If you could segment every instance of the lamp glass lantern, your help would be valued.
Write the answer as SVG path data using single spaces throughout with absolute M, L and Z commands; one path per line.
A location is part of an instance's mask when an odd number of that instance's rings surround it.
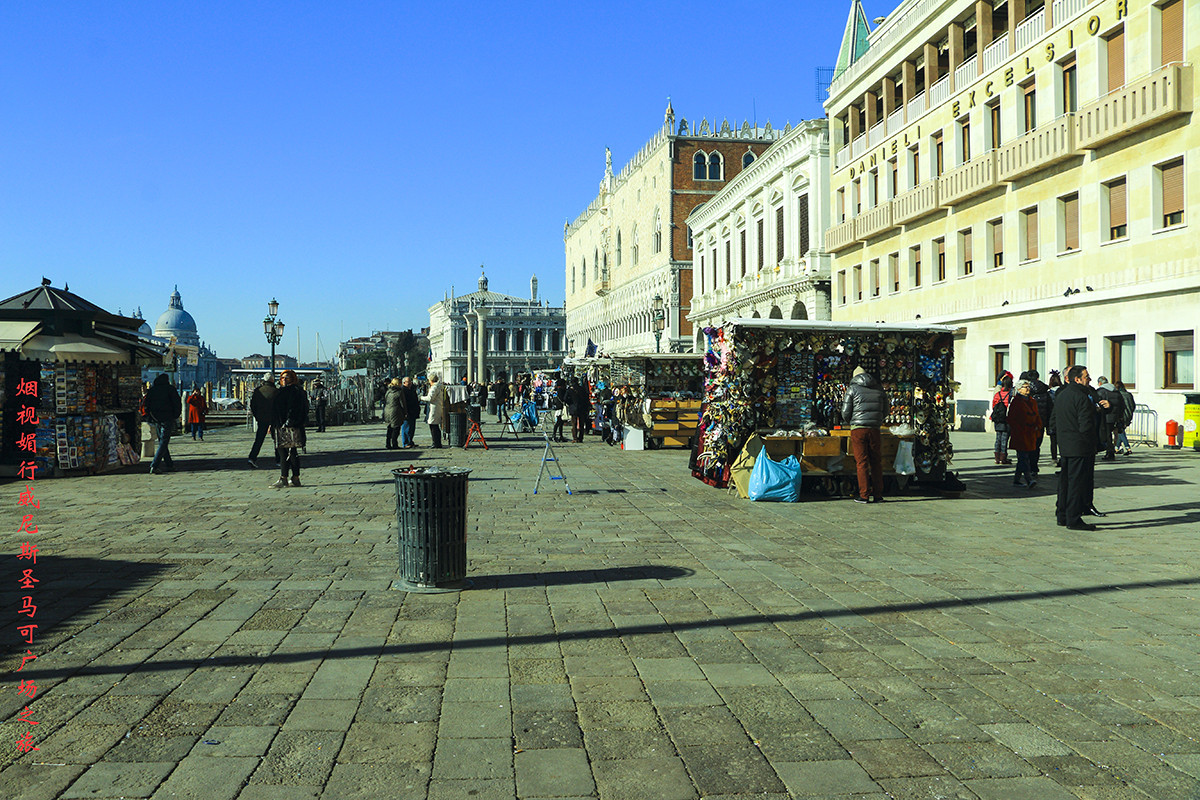
M 273 298 L 268 304 L 269 314 L 273 317 L 277 315 L 279 304 L 277 300 Z

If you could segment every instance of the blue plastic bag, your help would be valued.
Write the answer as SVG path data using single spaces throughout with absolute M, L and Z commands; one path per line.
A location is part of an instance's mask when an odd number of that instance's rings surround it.
M 801 465 L 794 455 L 777 462 L 772 460 L 763 451 L 756 460 L 751 475 L 747 492 L 750 500 L 757 501 L 798 502 L 801 480 Z

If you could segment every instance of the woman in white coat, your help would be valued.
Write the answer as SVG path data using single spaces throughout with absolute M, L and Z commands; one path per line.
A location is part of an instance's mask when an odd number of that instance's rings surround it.
M 426 398 L 428 405 L 427 422 L 430 428 L 434 449 L 442 448 L 441 439 L 441 428 L 448 425 L 448 399 L 445 386 L 440 380 L 440 376 L 435 374 L 431 376 L 430 386 Z

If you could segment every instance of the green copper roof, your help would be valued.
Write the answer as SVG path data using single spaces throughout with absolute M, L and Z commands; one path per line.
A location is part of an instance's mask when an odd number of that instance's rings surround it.
M 869 28 L 860 0 L 853 0 L 834 73 L 834 80 L 867 51 L 869 44 L 868 40 Z

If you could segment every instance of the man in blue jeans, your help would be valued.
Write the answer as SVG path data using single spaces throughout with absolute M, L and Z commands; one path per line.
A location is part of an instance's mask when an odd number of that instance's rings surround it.
M 160 374 L 154 381 L 146 396 L 146 405 L 148 421 L 155 425 L 158 437 L 158 444 L 150 468 L 150 474 L 162 474 L 173 469 L 173 461 L 169 452 L 169 441 L 180 416 L 182 405 L 179 394 L 166 374 Z

